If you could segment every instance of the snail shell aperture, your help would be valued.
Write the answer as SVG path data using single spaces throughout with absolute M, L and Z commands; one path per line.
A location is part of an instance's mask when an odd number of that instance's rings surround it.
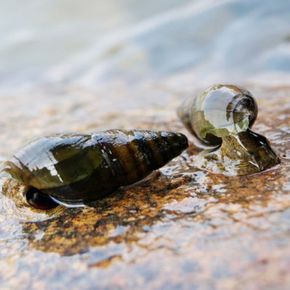
M 154 170 L 160 168 L 188 147 L 187 139 L 184 135 L 179 133 L 138 130 L 127 131 L 123 130 L 109 130 L 89 135 L 77 134 L 67 134 L 41 138 L 29 144 L 15 154 L 11 160 L 6 162 L 5 170 L 16 180 L 27 187 L 27 193 L 32 205 L 41 208 L 46 206 L 49 197 L 56 201 L 70 205 L 81 204 L 94 201 L 111 193 L 121 186 L 132 184 L 144 178 Z
M 188 98 L 178 109 L 178 116 L 189 131 L 204 145 L 216 148 L 202 152 L 198 161 L 200 167 L 216 172 L 232 175 L 243 175 L 255 173 L 271 168 L 279 163 L 279 159 L 270 146 L 266 138 L 250 130 L 256 119 L 258 112 L 258 108 L 255 100 L 250 92 L 233 85 L 227 85 L 217 84 L 209 88 L 195 98 Z

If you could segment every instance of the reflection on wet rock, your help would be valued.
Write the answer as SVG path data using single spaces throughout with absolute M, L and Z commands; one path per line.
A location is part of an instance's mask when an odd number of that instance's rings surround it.
M 253 282 L 259 288 L 267 288 L 288 289 L 289 281 L 289 221 L 290 213 L 289 176 L 290 168 L 287 156 L 289 149 L 289 128 L 290 109 L 283 105 L 289 101 L 290 88 L 275 88 L 274 92 L 268 89 L 254 88 L 261 91 L 263 98 L 258 100 L 261 107 L 257 131 L 268 137 L 276 152 L 281 158 L 281 165 L 274 170 L 269 170 L 260 174 L 241 176 L 227 176 L 198 169 L 193 159 L 199 150 L 191 143 L 188 150 L 162 168 L 160 172 L 137 184 L 117 192 L 111 196 L 96 202 L 91 207 L 83 208 L 61 209 L 55 214 L 50 215 L 42 211 L 32 211 L 27 205 L 17 206 L 11 198 L 0 194 L 1 213 L 0 246 L 0 284 L 11 288 L 20 281 L 24 288 L 39 289 L 39 285 L 52 288 L 62 288 L 64 281 L 73 289 L 90 289 L 98 283 L 98 288 L 143 289 L 172 289 L 181 288 L 185 283 L 193 288 L 211 289 L 213 285 L 221 289 L 231 288 L 238 289 L 242 284 L 244 288 L 252 288 Z M 145 112 L 144 109 L 127 111 L 130 121 L 124 118 L 124 112 L 115 115 L 114 119 L 105 118 L 107 123 L 125 128 L 130 126 L 133 121 L 138 128 L 151 128 L 162 130 L 182 131 L 182 124 L 172 115 L 180 99 L 176 98 L 173 103 L 167 102 L 168 107 Z M 15 137 L 16 132 L 11 140 L 19 146 L 24 141 Z M 91 111 L 93 97 L 83 109 Z M 38 124 L 39 128 L 50 128 L 48 120 L 46 125 Z M 9 154 L 10 148 L 0 148 Z M 92 131 L 101 126 L 96 120 L 96 127 Z M 36 283 L 31 285 L 31 276 Z M 277 95 L 284 97 L 273 98 Z

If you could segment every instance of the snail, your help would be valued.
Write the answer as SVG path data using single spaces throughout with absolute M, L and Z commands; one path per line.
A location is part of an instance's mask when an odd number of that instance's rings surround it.
M 188 147 L 187 139 L 182 133 L 162 132 L 139 130 L 126 131 L 122 130 L 109 130 L 92 134 L 66 134 L 43 137 L 34 141 L 15 154 L 12 159 L 6 162 L 3 170 L 11 176 L 13 181 L 25 187 L 25 192 L 28 203 L 36 208 L 47 209 L 55 207 L 58 203 L 70 206 L 89 203 L 108 195 L 120 187 L 132 184 L 143 179 L 153 171 L 161 167 L 177 156 Z
M 200 144 L 210 148 L 202 152 L 196 160 L 199 167 L 207 169 L 211 171 L 228 175 L 244 175 L 256 173 L 270 168 L 276 165 L 280 162 L 278 157 L 272 149 L 267 139 L 263 136 L 253 132 L 251 129 L 257 117 L 258 111 L 257 103 L 251 93 L 246 90 L 233 85 L 226 85 L 218 84 L 212 86 L 196 97 L 187 99 L 177 110 L 178 115 L 185 126 L 196 138 Z

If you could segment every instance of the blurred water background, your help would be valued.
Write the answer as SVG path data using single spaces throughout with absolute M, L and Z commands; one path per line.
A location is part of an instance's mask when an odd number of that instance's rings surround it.
M 0 0 L 0 91 L 10 93 L 20 89 L 30 90 L 36 87 L 50 86 L 75 86 L 93 89 L 105 83 L 118 81 L 134 84 L 150 80 L 157 80 L 179 74 L 190 74 L 193 82 L 229 81 L 254 79 L 273 82 L 284 82 L 289 80 L 290 70 L 290 0 L 148 0 L 144 1 L 132 0 L 26 0 L 25 2 L 17 0 Z

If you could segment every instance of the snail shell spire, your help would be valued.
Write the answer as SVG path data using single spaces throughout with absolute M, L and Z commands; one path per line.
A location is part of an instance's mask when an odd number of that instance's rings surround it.
M 89 135 L 75 134 L 58 135 L 41 138 L 29 144 L 15 154 L 11 160 L 6 163 L 6 170 L 16 179 L 28 187 L 50 196 L 54 199 L 67 204 L 75 204 L 93 201 L 109 194 L 121 186 L 132 184 L 142 179 L 155 170 L 161 167 L 179 154 L 188 147 L 187 139 L 184 135 L 179 133 L 138 130 L 127 131 L 123 130 L 110 130 Z

